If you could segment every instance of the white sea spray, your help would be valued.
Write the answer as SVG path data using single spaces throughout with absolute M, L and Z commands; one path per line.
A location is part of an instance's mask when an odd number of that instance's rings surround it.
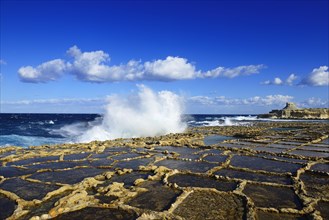
M 114 95 L 109 98 L 105 113 L 101 123 L 90 128 L 77 137 L 77 142 L 89 142 L 93 140 L 105 140 L 119 138 L 125 138 L 164 135 L 170 133 L 174 133 L 183 132 L 187 127 L 186 123 L 182 121 L 183 107 L 183 101 L 181 97 L 170 91 L 165 91 L 155 92 L 149 88 L 143 85 L 138 85 L 138 94 L 125 97 Z

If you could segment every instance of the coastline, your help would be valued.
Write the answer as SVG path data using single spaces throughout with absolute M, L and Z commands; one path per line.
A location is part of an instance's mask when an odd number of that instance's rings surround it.
M 282 119 L 294 119 L 315 120 L 329 120 L 329 108 L 298 108 L 295 104 L 291 102 L 287 102 L 285 107 L 283 109 L 279 110 L 273 110 L 266 114 L 261 114 L 257 117 L 259 118 L 263 118 Z
M 267 217 L 298 218 L 296 217 L 328 218 L 328 211 L 323 208 L 329 205 L 329 154 L 328 133 L 329 127 L 328 123 L 306 122 L 301 123 L 290 121 L 286 122 L 256 122 L 251 126 L 232 126 L 196 127 L 188 129 L 185 133 L 173 134 L 157 137 L 122 139 L 101 142 L 96 141 L 85 144 L 62 144 L 50 146 L 46 145 L 26 148 L 10 147 L 0 148 L 0 200 L 3 204 L 2 217 L 10 219 L 73 219 L 83 217 L 95 217 L 110 216 L 114 219 L 148 219 L 152 218 L 183 219 L 199 219 L 203 216 L 239 219 L 261 219 Z M 265 192 L 267 197 L 260 196 Z

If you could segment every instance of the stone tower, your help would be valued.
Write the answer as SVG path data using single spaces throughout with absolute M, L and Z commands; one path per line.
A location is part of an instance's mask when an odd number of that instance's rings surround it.
M 297 110 L 298 109 L 295 104 L 291 102 L 287 102 L 285 108 L 284 106 L 283 110 Z

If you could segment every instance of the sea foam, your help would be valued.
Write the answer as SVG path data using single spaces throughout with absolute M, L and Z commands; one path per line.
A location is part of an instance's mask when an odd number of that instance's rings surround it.
M 77 138 L 77 142 L 89 142 L 95 140 L 106 140 L 118 138 L 124 138 L 139 137 L 163 135 L 170 133 L 174 133 L 183 132 L 187 126 L 185 122 L 183 122 L 181 117 L 183 113 L 183 101 L 181 97 L 169 91 L 165 91 L 155 92 L 149 88 L 143 85 L 138 85 L 138 92 L 137 94 L 124 97 L 116 95 L 109 97 L 106 111 L 100 124 L 96 125 L 85 131 Z

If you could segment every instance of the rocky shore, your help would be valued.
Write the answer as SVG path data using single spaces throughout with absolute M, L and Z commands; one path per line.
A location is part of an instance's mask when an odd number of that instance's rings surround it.
M 294 103 L 288 102 L 285 107 L 281 110 L 273 110 L 267 114 L 263 114 L 259 115 L 259 118 L 263 118 L 282 119 L 325 119 L 329 119 L 329 108 L 310 108 L 298 109 Z
M 329 219 L 329 124 L 321 122 L 288 122 L 272 123 L 256 123 L 251 126 L 210 127 L 192 128 L 181 134 L 171 134 L 159 137 L 124 139 L 84 144 L 66 144 L 50 146 L 37 146 L 28 148 L 12 147 L 0 148 L 0 219 L 149 219 Z

